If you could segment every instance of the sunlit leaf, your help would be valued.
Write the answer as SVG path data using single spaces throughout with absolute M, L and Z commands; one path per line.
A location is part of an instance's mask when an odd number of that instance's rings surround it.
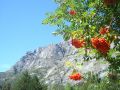
M 72 65 L 74 64 L 70 61 L 66 61 L 65 64 L 65 66 L 70 67 L 74 66 Z

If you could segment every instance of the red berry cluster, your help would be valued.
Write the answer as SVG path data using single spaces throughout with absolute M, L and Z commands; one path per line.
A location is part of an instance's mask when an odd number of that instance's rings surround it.
M 77 48 L 81 48 L 82 47 L 85 45 L 85 41 L 83 40 L 76 39 L 72 39 L 72 45 Z
M 74 10 L 70 10 L 69 13 L 71 15 L 76 15 L 76 11 Z
M 109 28 L 105 27 L 103 27 L 99 29 L 101 30 L 98 32 L 102 35 L 107 34 L 109 32 Z
M 69 78 L 76 81 L 79 80 L 83 79 L 82 78 L 82 75 L 79 73 L 75 73 L 77 74 L 70 75 Z
M 106 53 L 108 52 L 110 48 L 110 44 L 103 38 L 93 38 L 91 39 L 92 45 L 92 46 L 98 50 L 100 52 L 104 54 L 108 54 Z
M 108 6 L 109 5 L 115 5 L 117 1 L 118 0 L 104 0 L 104 4 Z

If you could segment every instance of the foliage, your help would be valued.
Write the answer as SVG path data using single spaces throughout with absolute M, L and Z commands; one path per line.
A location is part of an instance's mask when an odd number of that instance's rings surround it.
M 79 50 L 82 48 L 84 48 L 84 60 L 89 60 L 94 58 L 97 60 L 101 60 L 102 57 L 105 61 L 108 61 L 110 65 L 109 68 L 109 72 L 116 73 L 120 73 L 120 31 L 120 0 L 54 0 L 57 5 L 58 3 L 58 6 L 56 10 L 52 13 L 47 13 L 47 17 L 48 16 L 43 22 L 43 24 L 48 24 L 58 26 L 57 30 L 54 33 L 54 35 L 61 35 L 65 41 L 66 41 L 70 40 L 72 45 Z M 91 57 L 91 50 L 93 55 Z M 119 53 L 119 54 L 114 54 L 115 53 Z
M 39 80 L 37 76 L 33 76 L 29 75 L 30 74 L 26 71 L 27 72 L 22 73 L 22 75 L 21 75 L 17 78 L 13 84 L 12 89 L 13 90 L 46 90 L 47 88 L 46 84 L 45 86 L 44 83 Z
M 9 80 L 6 79 L 3 84 L 2 86 L 2 90 L 11 90 L 11 82 L 10 84 Z

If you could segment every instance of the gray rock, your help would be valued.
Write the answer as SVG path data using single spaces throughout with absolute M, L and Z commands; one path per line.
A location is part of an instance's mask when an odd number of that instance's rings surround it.
M 72 82 L 74 81 L 69 80 L 68 76 L 71 74 L 72 70 L 72 68 L 69 68 L 65 66 L 65 62 L 68 61 L 72 61 L 70 62 L 75 63 L 75 59 L 77 59 L 77 61 L 83 63 L 83 67 L 80 69 L 77 67 L 75 67 L 79 72 L 84 73 L 91 71 L 95 71 L 93 72 L 97 73 L 103 70 L 105 70 L 108 66 L 108 64 L 99 64 L 101 63 L 95 60 L 92 60 L 88 62 L 83 62 L 83 56 L 77 56 L 78 50 L 71 46 L 69 42 L 63 42 L 58 44 L 52 45 L 54 44 L 49 45 L 48 47 L 38 48 L 32 52 L 31 51 L 27 52 L 25 56 L 24 56 L 13 66 L 7 71 L 3 73 L 0 73 L 0 81 L 4 81 L 3 80 L 8 78 L 10 79 L 14 78 L 14 76 L 26 70 L 28 70 L 31 74 L 32 75 L 36 74 L 44 79 L 46 83 L 51 84 L 57 83 L 55 84 L 64 84 L 70 82 L 74 83 Z

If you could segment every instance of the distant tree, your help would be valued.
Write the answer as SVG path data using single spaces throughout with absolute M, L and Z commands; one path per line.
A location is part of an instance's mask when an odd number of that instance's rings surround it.
M 5 80 L 0 90 L 2 89 L 3 90 L 11 90 L 11 85 L 9 81 L 7 80 Z
M 25 71 L 21 76 L 17 78 L 13 85 L 12 90 L 46 90 L 47 88 L 45 85 L 41 83 L 37 76 L 32 76 L 27 72 L 29 71 Z
M 26 71 L 21 75 L 19 75 L 21 76 L 17 78 L 13 85 L 12 90 L 30 90 L 28 89 L 30 85 L 29 85 L 31 77 L 30 76 L 28 72 Z
M 0 90 L 2 90 L 2 86 L 0 84 Z
M 43 83 L 45 82 L 40 81 L 38 77 L 36 75 L 31 78 L 30 89 L 28 90 L 46 90 L 47 88 L 47 86 Z

